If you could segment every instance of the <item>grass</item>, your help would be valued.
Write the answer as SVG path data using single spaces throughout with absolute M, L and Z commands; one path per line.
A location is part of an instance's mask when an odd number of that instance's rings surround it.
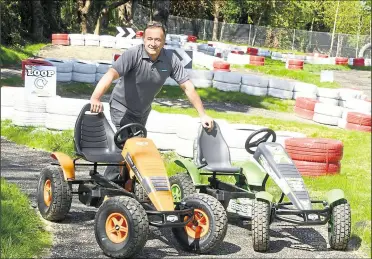
M 1 46 L 0 53 L 0 65 L 3 66 L 9 66 L 21 64 L 21 61 L 35 55 L 44 47 L 49 44 L 39 43 L 37 44 L 33 44 L 27 45 L 23 48 L 19 47 L 9 47 Z
M 9 183 L 3 178 L 1 178 L 1 190 L 0 194 L 1 206 L 1 215 L 0 219 L 1 223 L 1 258 L 33 258 L 41 256 L 43 252 L 43 249 L 50 247 L 52 242 L 51 239 L 51 235 L 45 230 L 42 222 L 34 210 L 30 207 L 30 203 L 26 195 L 22 193 L 18 187 L 15 184 Z
M 313 178 L 311 177 L 303 177 L 313 199 L 324 199 L 325 193 L 333 188 L 339 188 L 343 189 L 352 209 L 352 234 L 355 241 L 361 240 L 362 247 L 361 251 L 370 255 L 371 242 L 371 140 L 371 134 L 369 133 L 330 128 L 325 126 L 289 121 L 284 121 L 272 118 L 265 118 L 240 114 L 223 113 L 209 110 L 207 110 L 208 114 L 214 118 L 219 119 L 224 119 L 231 123 L 245 123 L 259 125 L 277 130 L 299 132 L 306 134 L 309 137 L 338 139 L 342 141 L 344 145 L 344 155 L 342 161 L 341 174 L 334 176 L 329 176 Z M 72 131 L 70 131 L 59 134 L 53 134 L 46 131 L 36 130 L 32 128 L 24 128 L 12 126 L 9 121 L 2 121 L 1 126 L 1 135 L 5 136 L 16 143 L 27 144 L 32 147 L 53 151 L 58 150 L 71 154 L 73 153 Z M 181 114 L 186 114 L 196 117 L 198 113 L 192 108 L 171 108 L 157 105 L 153 105 L 153 109 L 161 112 Z M 176 165 L 169 163 L 177 156 L 173 153 L 162 154 L 168 171 L 170 175 L 183 170 Z

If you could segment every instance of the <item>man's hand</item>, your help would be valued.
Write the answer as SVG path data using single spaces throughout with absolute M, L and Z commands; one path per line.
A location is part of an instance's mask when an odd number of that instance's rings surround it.
M 214 125 L 213 120 L 212 118 L 205 114 L 206 115 L 204 115 L 200 117 L 202 125 L 204 128 L 208 129 L 208 133 L 209 132 L 213 129 Z
M 91 107 L 90 111 L 96 113 L 98 113 L 103 111 L 103 105 L 100 100 L 95 98 L 92 98 L 90 99 Z

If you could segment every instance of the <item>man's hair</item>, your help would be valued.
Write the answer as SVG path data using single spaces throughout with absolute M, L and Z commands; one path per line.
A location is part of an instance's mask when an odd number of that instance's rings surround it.
M 155 21 L 152 21 L 148 22 L 144 31 L 144 35 L 145 33 L 145 31 L 149 28 L 161 28 L 164 34 L 164 38 L 166 36 L 166 32 L 164 27 L 162 23 L 160 22 Z

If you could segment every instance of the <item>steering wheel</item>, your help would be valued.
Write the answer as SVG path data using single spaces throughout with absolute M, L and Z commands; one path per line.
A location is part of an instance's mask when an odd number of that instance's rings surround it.
M 147 137 L 147 131 L 145 127 L 141 124 L 137 123 L 131 123 L 122 127 L 115 133 L 114 137 L 114 141 L 116 145 L 119 149 L 123 149 L 124 145 L 125 142 L 130 138 L 139 136 L 143 137 Z
M 248 153 L 253 154 L 256 152 L 250 148 L 258 147 L 258 145 L 264 142 L 267 142 L 271 135 L 274 138 L 270 141 L 275 143 L 276 139 L 276 133 L 272 130 L 268 128 L 264 128 L 253 133 L 248 137 L 245 143 L 245 148 Z M 266 134 L 262 137 L 255 141 L 251 142 L 252 139 L 257 135 L 262 132 L 266 132 Z

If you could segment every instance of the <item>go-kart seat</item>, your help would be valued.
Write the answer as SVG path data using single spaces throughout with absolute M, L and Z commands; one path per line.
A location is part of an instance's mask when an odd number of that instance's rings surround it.
M 214 128 L 209 132 L 201 125 L 199 129 L 199 134 L 197 140 L 197 148 L 196 161 L 199 165 L 208 164 L 203 168 L 212 172 L 234 173 L 238 173 L 241 169 L 237 167 L 233 167 L 231 164 L 230 152 L 227 144 L 221 132 L 220 128 L 214 120 Z
M 103 113 L 85 113 L 90 110 L 90 104 L 86 104 L 82 109 L 76 121 L 74 136 L 74 142 L 76 154 L 91 162 L 114 163 L 118 163 L 124 160 L 123 156 L 121 154 L 121 150 L 117 148 L 114 142 L 114 132 Z

